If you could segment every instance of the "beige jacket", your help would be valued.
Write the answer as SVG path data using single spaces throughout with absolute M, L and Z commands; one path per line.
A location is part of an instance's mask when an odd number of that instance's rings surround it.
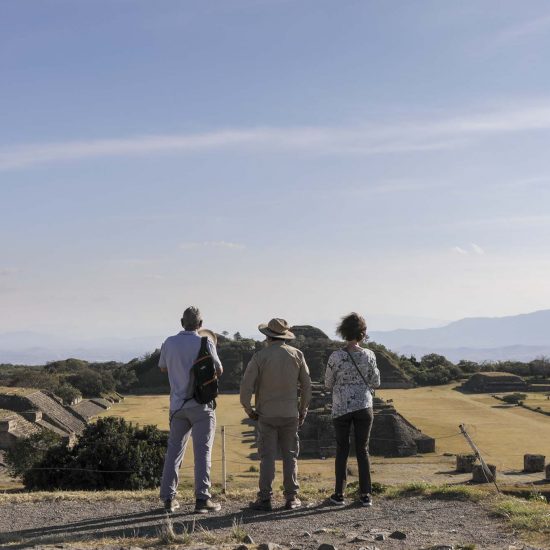
M 267 347 L 254 354 L 245 371 L 240 388 L 240 400 L 242 405 L 247 413 L 252 412 L 251 399 L 255 393 L 255 409 L 260 416 L 269 417 L 298 417 L 306 412 L 311 400 L 311 381 L 309 371 L 303 353 L 299 350 L 287 344 L 283 341 L 274 341 L 268 343 Z M 298 398 L 298 387 L 300 387 L 300 398 Z

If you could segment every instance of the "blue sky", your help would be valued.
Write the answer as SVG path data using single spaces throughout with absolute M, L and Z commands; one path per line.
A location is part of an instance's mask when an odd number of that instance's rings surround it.
M 211 328 L 252 334 L 258 323 L 280 315 L 295 323 L 315 323 L 329 329 L 349 309 L 364 312 L 372 330 L 424 326 L 468 316 L 501 316 L 550 307 L 550 160 L 550 75 L 546 69 L 550 40 L 550 7 L 547 1 L 392 2 L 301 0 L 102 1 L 22 0 L 0 3 L 0 331 L 33 330 L 90 337 L 162 334 L 175 331 L 182 308 L 191 303 L 201 306 Z

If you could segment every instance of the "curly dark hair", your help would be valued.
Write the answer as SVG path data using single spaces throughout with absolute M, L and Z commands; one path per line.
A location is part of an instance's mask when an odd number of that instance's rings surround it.
M 337 333 L 346 341 L 356 340 L 360 342 L 366 337 L 367 325 L 364 317 L 355 312 L 353 312 L 342 318 L 340 323 L 337 328 Z

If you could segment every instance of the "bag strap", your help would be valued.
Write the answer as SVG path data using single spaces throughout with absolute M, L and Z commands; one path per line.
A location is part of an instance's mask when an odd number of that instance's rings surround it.
M 201 336 L 201 346 L 198 353 L 197 357 L 194 363 L 192 364 L 194 365 L 198 362 L 206 355 L 210 355 L 210 353 L 207 346 L 208 342 L 208 338 L 207 336 L 203 336 L 202 338 Z
M 368 389 L 370 390 L 370 387 L 365 377 L 360 370 L 357 364 L 349 350 L 346 348 L 344 348 L 354 365 L 357 371 L 363 380 Z

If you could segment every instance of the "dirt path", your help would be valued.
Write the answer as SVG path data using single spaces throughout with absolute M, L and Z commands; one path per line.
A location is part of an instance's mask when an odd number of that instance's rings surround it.
M 416 497 L 393 500 L 378 498 L 371 509 L 350 506 L 335 508 L 323 502 L 312 503 L 300 510 L 286 511 L 279 509 L 268 515 L 243 509 L 244 503 L 227 502 L 219 514 L 206 517 L 193 515 L 187 502 L 172 518 L 177 534 L 194 528 L 193 541 L 210 543 L 233 542 L 236 547 L 238 542 L 232 535 L 232 527 L 237 521 L 256 543 L 271 542 L 302 550 L 316 550 L 322 542 L 334 544 L 339 550 L 364 548 L 371 544 L 382 550 L 432 547 L 436 545 L 462 545 L 475 544 L 476 549 L 494 549 L 523 548 L 524 544 L 504 523 L 493 518 L 481 505 L 470 502 L 430 500 Z M 165 512 L 159 510 L 157 501 L 142 501 L 123 500 L 94 502 L 80 501 L 65 501 L 26 503 L 3 503 L 0 509 L 0 548 L 28 548 L 36 545 L 85 541 L 92 542 L 112 538 L 157 537 L 166 520 Z M 406 540 L 395 540 L 388 536 L 397 529 L 406 534 Z M 375 540 L 376 535 L 384 535 L 385 540 Z

